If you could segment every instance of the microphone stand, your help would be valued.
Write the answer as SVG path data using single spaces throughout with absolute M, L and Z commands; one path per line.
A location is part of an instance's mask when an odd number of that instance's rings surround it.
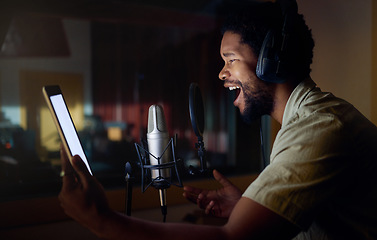
M 203 174 L 207 174 L 207 167 L 205 157 L 205 153 L 206 151 L 204 146 L 203 137 L 199 135 L 197 137 L 199 142 L 195 143 L 195 148 L 196 148 L 198 152 L 198 156 L 200 160 L 200 169 L 198 169 L 190 165 L 189 170 L 189 174 L 192 175 Z
M 132 198 L 132 192 L 133 182 L 134 178 L 130 176 L 132 171 L 131 166 L 129 162 L 127 162 L 125 166 L 126 176 L 125 174 L 126 187 L 125 206 L 125 213 L 127 216 L 131 216 Z
M 164 203 L 162 204 L 161 205 L 161 212 L 163 216 L 163 220 L 164 224 L 166 222 L 167 210 L 166 200 L 167 192 L 166 188 L 164 189 L 159 189 L 159 191 L 160 203 Z
M 203 173 L 207 170 L 206 162 L 204 158 L 205 154 L 205 149 L 203 139 L 203 137 L 199 136 L 198 137 L 198 143 L 195 143 L 195 146 L 198 150 L 198 155 L 200 159 L 200 161 L 201 167 L 200 172 Z

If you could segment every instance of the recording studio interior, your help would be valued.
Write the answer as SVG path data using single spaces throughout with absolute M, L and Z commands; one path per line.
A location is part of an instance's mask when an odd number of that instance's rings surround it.
M 178 174 L 172 174 L 172 182 L 211 188 L 218 187 L 210 175 L 210 169 L 217 169 L 232 180 L 240 189 L 245 189 L 265 166 L 279 125 L 267 116 L 248 125 L 242 122 L 238 111 L 232 104 L 234 96 L 217 77 L 223 65 L 219 50 L 221 38 L 220 27 L 229 0 L 169 1 L 137 0 L 13 1 L 0 1 L 0 239 L 58 239 L 73 238 L 98 239 L 93 234 L 66 216 L 60 205 L 57 197 L 61 187 L 60 138 L 42 94 L 42 87 L 46 85 L 60 85 L 94 175 L 104 185 L 111 207 L 122 212 L 126 211 L 126 163 L 131 164 L 133 181 L 131 215 L 154 221 L 162 221 L 158 193 L 153 187 L 142 191 L 143 170 L 135 143 L 142 146 L 146 139 L 149 107 L 154 104 L 161 105 L 165 114 L 167 130 L 174 143 Z M 377 124 L 377 85 L 377 37 L 377 3 L 372 0 L 357 1 L 349 0 L 297 0 L 298 11 L 304 14 L 307 24 L 312 30 L 315 42 L 312 77 L 321 87 L 352 103 L 373 123 Z M 222 220 L 209 217 L 182 196 L 183 190 L 179 184 L 173 184 L 167 191 L 168 212 L 166 221 L 199 224 L 221 224 Z M 203 101 L 204 126 L 203 135 L 207 172 L 192 175 L 190 168 L 199 169 L 201 164 L 196 145 L 198 140 L 190 120 L 189 91 L 192 82 L 199 86 Z

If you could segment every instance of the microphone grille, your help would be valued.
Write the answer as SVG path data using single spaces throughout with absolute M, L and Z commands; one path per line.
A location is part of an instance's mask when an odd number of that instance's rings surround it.
M 153 130 L 157 130 L 161 132 L 166 132 L 167 130 L 167 128 L 164 113 L 163 108 L 159 105 L 152 105 L 151 107 L 150 105 L 148 116 L 148 133 L 151 133 Z

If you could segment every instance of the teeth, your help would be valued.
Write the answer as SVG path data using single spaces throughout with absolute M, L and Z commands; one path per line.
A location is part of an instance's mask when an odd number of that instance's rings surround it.
M 232 90 L 239 89 L 239 87 L 237 86 L 233 86 L 235 87 L 229 87 L 229 90 L 232 91 Z

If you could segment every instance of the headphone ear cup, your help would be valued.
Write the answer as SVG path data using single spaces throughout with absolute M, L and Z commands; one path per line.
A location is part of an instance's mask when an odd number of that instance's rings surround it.
M 271 48 L 273 44 L 273 34 L 271 30 L 266 34 L 266 35 L 263 42 L 258 59 L 256 71 L 257 77 L 261 79 L 261 80 L 268 81 L 269 72 L 271 72 L 271 67 L 269 63 L 271 61 L 268 56 L 271 54 Z
M 264 81 L 268 82 L 277 83 L 282 83 L 286 80 L 277 75 L 278 70 L 280 61 L 279 56 L 279 44 L 274 31 L 270 30 L 266 35 L 261 48 L 257 63 L 256 72 L 257 77 Z

